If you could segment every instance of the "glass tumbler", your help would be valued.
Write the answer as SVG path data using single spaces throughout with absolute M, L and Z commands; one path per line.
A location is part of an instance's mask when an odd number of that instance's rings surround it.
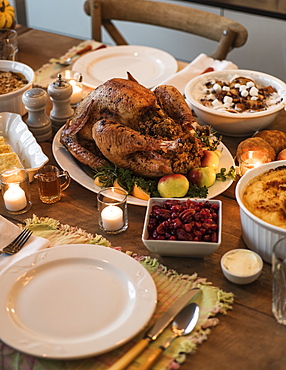
M 275 244 L 273 248 L 272 255 L 272 267 L 273 279 L 272 302 L 272 311 L 275 317 L 280 324 L 286 325 L 286 237 L 285 237 L 278 240 Z
M 127 229 L 128 225 L 127 202 L 127 197 L 128 193 L 124 189 L 113 187 L 105 188 L 101 189 L 97 195 L 98 209 L 98 213 L 99 225 L 102 230 L 108 233 L 116 234 L 121 232 Z
M 18 46 L 17 33 L 15 30 L 9 29 L 1 29 L 0 32 L 0 59 L 3 60 L 10 60 L 15 61 L 18 50 Z

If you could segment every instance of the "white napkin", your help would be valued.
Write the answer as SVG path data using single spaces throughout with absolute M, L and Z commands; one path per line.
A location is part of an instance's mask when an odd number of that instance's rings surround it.
M 20 251 L 14 255 L 2 254 L 0 256 L 0 273 L 9 266 L 16 261 L 32 253 L 41 249 L 47 248 L 50 243 L 46 238 L 39 237 L 32 235 Z M 12 241 L 16 238 L 21 231 L 18 226 L 17 226 L 0 215 L 0 248 L 1 250 Z
M 200 55 L 184 68 L 180 71 L 169 77 L 159 84 L 164 86 L 164 84 L 171 85 L 175 86 L 183 95 L 184 93 L 184 89 L 186 84 L 193 78 L 199 75 L 207 69 L 207 68 L 211 67 L 216 71 L 228 69 L 237 69 L 237 66 L 231 62 L 226 60 L 220 61 L 209 57 L 204 54 L 200 54 Z

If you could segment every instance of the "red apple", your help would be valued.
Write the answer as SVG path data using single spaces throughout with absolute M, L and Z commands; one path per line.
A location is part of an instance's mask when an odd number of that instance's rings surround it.
M 199 167 L 192 169 L 188 174 L 188 178 L 190 182 L 197 185 L 201 187 L 205 186 L 208 187 L 212 186 L 216 180 L 216 173 L 214 168 L 208 167 Z
M 160 196 L 164 198 L 183 197 L 185 196 L 189 188 L 189 182 L 186 176 L 185 176 L 181 174 L 172 174 L 170 175 L 166 175 L 161 178 L 158 182 L 157 188 L 160 195 Z
M 204 150 L 203 152 L 203 156 L 201 160 L 201 167 L 210 167 L 216 170 L 219 166 L 219 158 L 218 154 L 214 151 L 208 150 Z

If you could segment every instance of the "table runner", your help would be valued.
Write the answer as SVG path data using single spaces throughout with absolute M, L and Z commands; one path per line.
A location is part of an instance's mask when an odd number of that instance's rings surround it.
M 208 338 L 211 328 L 219 324 L 219 316 L 224 315 L 232 308 L 234 297 L 232 293 L 228 293 L 223 291 L 195 273 L 188 275 L 179 274 L 175 271 L 171 270 L 159 263 L 157 259 L 146 256 L 140 256 L 129 251 L 121 252 L 126 253 L 143 265 L 149 272 L 154 280 L 157 289 L 158 303 L 154 314 L 149 324 L 152 325 L 173 302 L 191 288 L 200 287 L 203 295 L 196 301 L 200 306 L 200 317 L 195 329 L 190 335 L 176 339 L 164 353 L 153 369 L 158 370 L 172 370 L 179 369 L 181 363 L 183 363 L 187 354 L 194 353 L 199 345 Z M 94 357 L 77 360 L 51 360 L 33 357 L 17 351 L 0 341 L 0 367 L 4 370 L 61 370 L 65 369 L 74 370 L 106 370 L 119 358 L 137 343 L 144 335 L 144 331 L 124 345 L 110 352 Z M 93 235 L 80 228 L 62 224 L 57 220 L 51 218 L 34 216 L 25 220 L 26 226 L 33 231 L 34 235 L 48 239 L 50 243 L 49 247 L 66 244 L 98 244 L 112 248 L 120 249 L 112 246 L 110 242 L 101 235 Z M 167 328 L 156 341 L 151 344 L 128 368 L 128 370 L 135 370 L 148 356 L 153 349 L 164 342 L 171 333 L 171 329 Z M 23 224 L 18 226 L 23 228 Z

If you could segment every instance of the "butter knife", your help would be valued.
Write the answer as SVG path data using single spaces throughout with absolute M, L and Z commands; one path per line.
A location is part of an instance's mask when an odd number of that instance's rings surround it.
M 150 343 L 156 339 L 169 324 L 174 318 L 179 311 L 193 298 L 199 294 L 201 294 L 201 290 L 198 288 L 194 288 L 186 293 L 181 297 L 175 301 L 167 311 L 163 314 L 146 335 L 144 339 L 142 339 L 122 357 L 115 363 L 108 370 L 122 370 L 126 368 Z

